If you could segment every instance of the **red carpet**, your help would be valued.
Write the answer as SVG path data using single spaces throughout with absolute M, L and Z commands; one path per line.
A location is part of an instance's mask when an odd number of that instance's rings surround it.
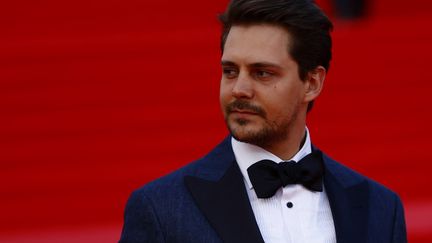
M 223 10 L 226 1 L 194 1 L 173 2 L 136 0 L 118 1 L 10 1 L 0 8 L 0 182 L 0 242 L 115 242 L 120 234 L 123 208 L 130 192 L 141 185 L 203 155 L 224 137 L 226 133 L 218 103 L 219 69 L 219 28 L 215 14 Z M 432 242 L 432 195 L 428 191 L 432 157 L 429 153 L 432 119 L 430 110 L 432 81 L 429 75 L 432 37 L 432 2 L 425 0 L 398 1 L 383 0 L 374 2 L 367 19 L 353 23 L 337 21 L 334 33 L 334 59 L 323 94 L 309 118 L 313 142 L 333 157 L 393 189 L 400 194 L 405 204 L 410 242 Z

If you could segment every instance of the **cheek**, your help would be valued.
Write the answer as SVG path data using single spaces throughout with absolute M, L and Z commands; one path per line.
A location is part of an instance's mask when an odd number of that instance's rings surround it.
M 229 103 L 230 97 L 229 93 L 227 91 L 226 87 L 221 84 L 219 95 L 219 102 L 223 113 L 225 114 L 225 106 Z
M 231 90 L 229 86 L 222 80 L 220 86 L 220 92 L 219 94 L 220 102 L 223 103 L 231 97 Z
M 285 116 L 291 112 L 293 106 L 297 106 L 301 97 L 299 91 L 299 89 L 286 87 L 283 89 L 277 86 L 272 88 L 271 92 L 264 95 L 262 101 L 261 105 L 268 113 L 270 115 L 276 118 L 277 117 Z
M 301 98 L 304 92 L 304 89 L 302 84 L 300 80 L 295 80 L 284 86 L 280 86 L 274 87 L 273 91 L 275 99 L 278 99 L 278 102 L 281 102 L 289 105 L 292 103 L 297 103 Z

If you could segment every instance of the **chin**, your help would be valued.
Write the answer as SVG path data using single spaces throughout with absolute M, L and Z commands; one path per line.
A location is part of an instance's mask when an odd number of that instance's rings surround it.
M 244 125 L 235 124 L 235 125 L 229 127 L 230 132 L 233 137 L 237 140 L 241 142 L 251 143 L 252 144 L 256 144 L 258 139 L 259 141 L 261 136 L 261 134 L 260 136 L 262 130 L 261 129 L 252 127 L 250 124 Z

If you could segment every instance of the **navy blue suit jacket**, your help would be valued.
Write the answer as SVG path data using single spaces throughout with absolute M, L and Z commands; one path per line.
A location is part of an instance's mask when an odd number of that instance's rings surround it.
M 157 243 L 161 242 L 172 243 L 264 243 L 249 202 L 242 175 L 235 160 L 229 137 L 206 156 L 168 175 L 150 183 L 132 193 L 127 203 L 120 243 L 145 242 Z M 323 159 L 325 166 L 324 183 L 331 207 L 337 239 L 337 243 L 407 243 L 403 208 L 399 197 L 391 191 L 377 183 L 355 172 L 324 155 Z

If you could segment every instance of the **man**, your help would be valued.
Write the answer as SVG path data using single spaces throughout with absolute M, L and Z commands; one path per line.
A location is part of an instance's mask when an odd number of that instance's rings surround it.
M 406 243 L 404 215 L 400 200 L 395 193 L 332 160 L 312 145 L 310 135 L 306 126 L 306 115 L 321 92 L 331 57 L 331 39 L 329 33 L 332 27 L 331 21 L 309 0 L 233 0 L 220 18 L 223 25 L 222 46 L 222 76 L 220 88 L 220 104 L 231 135 L 206 156 L 173 173 L 148 184 L 132 194 L 126 206 L 123 231 L 120 242 L 203 242 L 207 243 L 218 242 L 246 243 L 263 242 L 303 242 L 308 243 L 349 242 Z

